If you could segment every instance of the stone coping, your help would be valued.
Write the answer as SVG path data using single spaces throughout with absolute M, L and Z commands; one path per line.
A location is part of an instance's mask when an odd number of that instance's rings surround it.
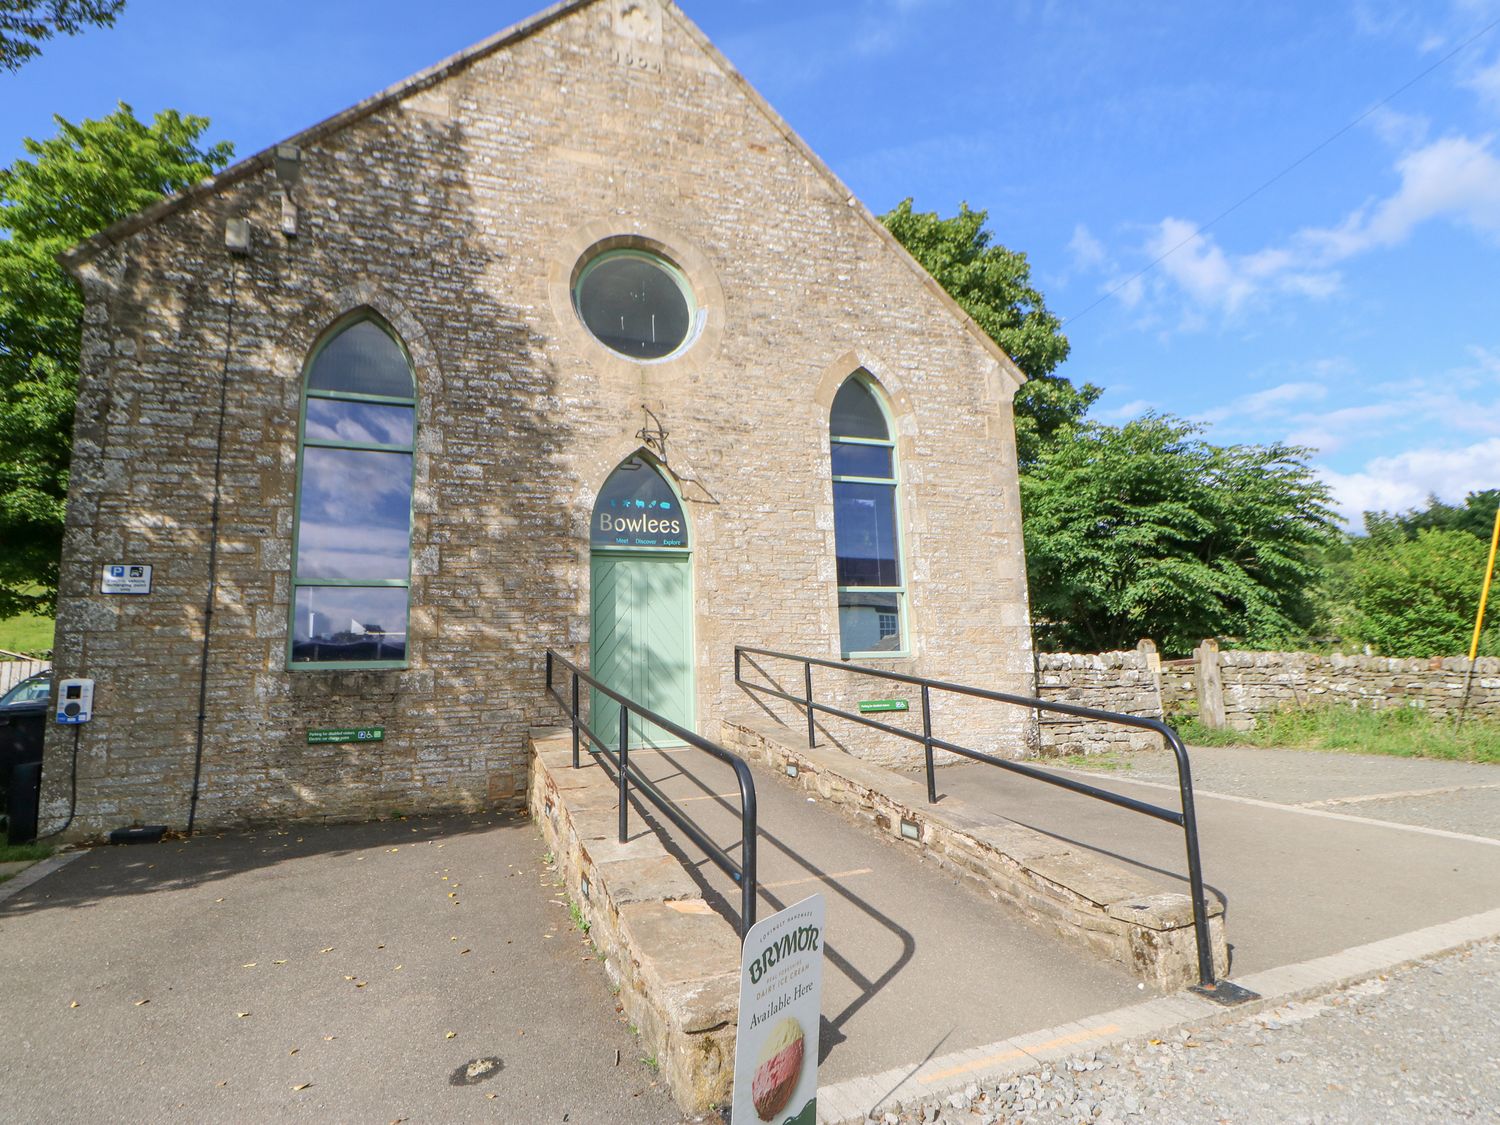
M 1022 912 L 1029 920 L 1120 963 L 1145 982 L 1164 991 L 1176 991 L 1198 981 L 1196 944 L 1190 897 L 1092 851 L 1078 848 L 949 796 L 939 807 L 927 804 L 925 783 L 835 750 L 798 746 L 798 734 L 769 718 L 733 717 L 722 720 L 721 743 L 751 762 L 769 767 L 782 779 L 817 795 L 880 832 L 911 846 Z M 1221 903 L 1212 899 L 1207 903 L 1216 975 L 1226 971 L 1228 962 Z
M 740 940 L 734 928 L 708 905 L 692 877 L 637 815 L 632 838 L 622 845 L 617 837 L 617 789 L 603 769 L 585 759 L 584 768 L 572 769 L 571 736 L 566 728 L 532 730 L 527 744 L 530 767 L 528 805 L 566 882 L 567 891 L 589 925 L 588 934 L 615 985 L 624 1013 L 638 1032 L 643 1054 L 657 1061 L 659 1072 L 685 1112 L 698 1113 L 729 1101 L 732 1091 L 739 988 Z

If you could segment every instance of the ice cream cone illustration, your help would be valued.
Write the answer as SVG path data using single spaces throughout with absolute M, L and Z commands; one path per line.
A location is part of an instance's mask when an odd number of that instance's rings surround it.
M 787 1017 L 775 1026 L 764 1042 L 758 1056 L 758 1064 L 752 1080 L 752 1099 L 756 1112 L 762 1121 L 770 1121 L 785 1108 L 795 1089 L 801 1075 L 804 1056 L 804 1031 L 795 1018 Z

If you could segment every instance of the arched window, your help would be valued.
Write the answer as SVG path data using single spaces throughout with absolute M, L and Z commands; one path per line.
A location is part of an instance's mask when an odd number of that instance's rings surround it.
M 410 571 L 415 414 L 415 380 L 403 347 L 384 324 L 366 315 L 335 332 L 315 352 L 305 377 L 299 451 L 289 663 L 294 668 L 379 668 L 406 666 Z
M 894 441 L 887 413 L 866 376 L 858 372 L 842 385 L 832 405 L 830 428 L 841 649 L 844 656 L 905 651 L 905 592 L 897 495 L 898 483 Z

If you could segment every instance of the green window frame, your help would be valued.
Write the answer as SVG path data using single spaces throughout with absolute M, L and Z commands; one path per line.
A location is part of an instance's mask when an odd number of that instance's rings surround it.
M 414 489 L 417 403 L 414 371 L 406 348 L 392 328 L 372 312 L 362 311 L 336 324 L 312 351 L 303 373 L 299 426 L 286 665 L 290 671 L 403 669 L 409 666 L 412 506 Z
M 830 419 L 830 449 L 835 517 L 835 540 L 840 653 L 844 659 L 909 657 L 907 595 L 899 468 L 893 421 L 887 402 L 872 376 L 862 369 L 846 379 L 835 398 Z

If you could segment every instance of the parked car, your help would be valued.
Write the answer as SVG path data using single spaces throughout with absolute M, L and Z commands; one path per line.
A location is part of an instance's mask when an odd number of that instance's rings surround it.
M 52 677 L 50 672 L 42 672 L 22 680 L 0 697 L 0 815 L 4 812 L 12 767 L 17 765 L 42 761 L 44 731 L 50 702 Z

